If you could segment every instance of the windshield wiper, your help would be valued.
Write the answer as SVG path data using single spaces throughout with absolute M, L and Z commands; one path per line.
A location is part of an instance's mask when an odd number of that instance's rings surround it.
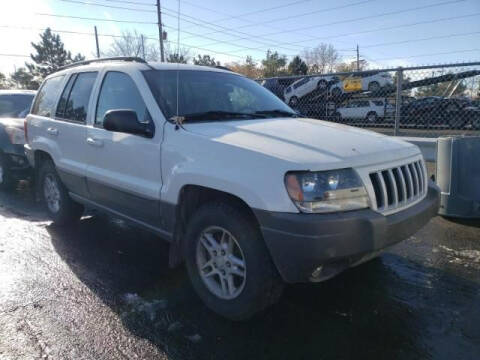
M 193 113 L 181 115 L 183 121 L 196 120 L 206 120 L 210 121 L 224 119 L 238 119 L 245 118 L 243 119 L 261 118 L 265 118 L 266 115 L 259 113 L 244 113 L 240 112 L 218 111 L 207 111 L 205 112 Z
M 271 116 L 279 116 L 294 117 L 298 117 L 298 114 L 289 111 L 278 109 L 271 109 L 273 110 L 268 110 L 256 111 L 255 114 Z

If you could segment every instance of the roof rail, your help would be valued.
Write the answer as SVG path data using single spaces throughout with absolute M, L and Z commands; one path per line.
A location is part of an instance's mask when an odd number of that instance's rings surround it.
M 58 71 L 83 65 L 87 65 L 93 63 L 111 61 L 118 61 L 135 62 L 147 64 L 147 62 L 143 59 L 139 57 L 105 57 L 107 58 L 102 58 L 87 60 L 75 62 L 61 67 L 56 71 Z
M 224 66 L 218 65 L 217 65 L 213 67 L 215 67 L 215 68 L 224 70 L 228 71 L 233 72 L 230 68 Z

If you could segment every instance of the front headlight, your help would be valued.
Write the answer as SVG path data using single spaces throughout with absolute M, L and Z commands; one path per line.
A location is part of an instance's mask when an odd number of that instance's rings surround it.
M 10 140 L 11 144 L 25 144 L 25 137 L 24 130 L 16 127 L 8 126 L 4 128 L 6 132 L 7 133 Z
M 285 179 L 286 188 L 290 197 L 295 204 L 302 212 L 311 213 L 323 213 L 343 211 L 366 208 L 369 207 L 369 199 L 365 188 L 361 180 L 357 174 L 353 169 L 341 169 L 337 170 L 314 172 L 290 172 L 286 174 Z

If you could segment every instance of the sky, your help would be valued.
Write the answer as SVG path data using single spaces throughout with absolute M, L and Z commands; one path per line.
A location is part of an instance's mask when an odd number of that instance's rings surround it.
M 480 61 L 480 0 L 338 0 L 334 1 L 306 0 L 222 0 L 180 0 L 180 47 L 189 49 L 189 55 L 208 54 L 225 64 L 233 61 L 242 62 L 248 54 L 258 61 L 265 57 L 265 52 L 270 49 L 285 55 L 290 59 L 306 48 L 312 48 L 321 43 L 332 44 L 340 53 L 345 61 L 354 60 L 356 45 L 360 50 L 360 58 L 367 60 L 371 68 L 435 64 L 474 61 Z M 118 35 L 127 30 L 135 30 L 146 35 L 154 46 L 158 44 L 158 32 L 155 0 L 1 0 L 0 23 L 0 72 L 9 74 L 29 60 L 27 56 L 34 50 L 29 43 L 38 41 L 40 30 L 48 27 L 58 31 L 67 49 L 75 53 L 80 52 L 88 58 L 95 58 L 94 24 L 98 28 L 101 51 L 107 51 L 113 38 L 105 35 Z M 179 4 L 178 0 L 162 0 L 162 21 L 168 34 L 169 45 L 176 48 L 178 21 L 177 12 Z M 44 14 L 96 18 L 91 20 L 49 16 Z M 105 20 L 134 21 L 143 23 L 114 22 Z M 73 34 L 67 32 L 78 32 L 87 34 Z

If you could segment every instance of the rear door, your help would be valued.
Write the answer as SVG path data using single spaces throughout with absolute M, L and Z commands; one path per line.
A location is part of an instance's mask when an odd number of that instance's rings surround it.
M 56 164 L 57 169 L 62 180 L 69 190 L 79 195 L 83 196 L 87 195 L 85 178 L 86 164 L 86 125 L 87 115 L 90 108 L 92 91 L 99 72 L 81 72 L 72 74 L 68 80 L 56 107 L 55 118 L 47 130 L 48 134 L 56 139 L 59 149 L 60 156 Z
M 98 204 L 121 214 L 155 227 L 159 226 L 160 211 L 159 202 L 162 183 L 161 176 L 161 154 L 160 150 L 163 129 L 158 124 L 156 127 L 151 115 L 158 111 L 155 102 L 143 77 L 138 73 L 129 74 L 125 72 L 115 71 L 109 71 L 104 74 L 98 94 L 93 122 L 88 128 L 87 135 L 87 182 L 91 200 Z M 153 138 L 104 130 L 103 125 L 104 116 L 108 110 L 130 109 L 135 111 L 140 122 L 151 123 L 154 134 Z M 147 98 L 141 94 L 147 94 Z

